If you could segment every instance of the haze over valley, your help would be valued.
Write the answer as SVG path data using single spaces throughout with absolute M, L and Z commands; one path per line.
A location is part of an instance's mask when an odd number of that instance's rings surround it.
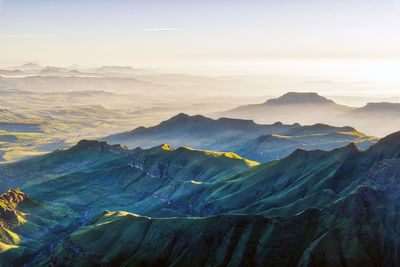
M 0 0 L 0 266 L 45 266 L 60 267 L 79 266 L 297 266 L 400 266 L 400 13 L 400 1 L 357 0 L 351 1 L 310 1 L 172 0 L 126 1 L 56 0 L 20 1 Z
M 76 66 L 68 68 L 54 67 L 44 67 L 36 63 L 27 63 L 19 66 L 13 66 L 1 69 L 1 108 L 0 113 L 2 137 L 1 142 L 2 162 L 9 162 L 18 160 L 28 156 L 50 152 L 56 149 L 70 147 L 80 140 L 98 138 L 129 131 L 141 126 L 153 126 L 178 114 L 201 115 L 217 119 L 222 117 L 252 120 L 259 124 L 272 124 L 276 123 L 310 125 L 323 123 L 339 127 L 351 126 L 367 135 L 381 137 L 395 131 L 399 122 L 398 112 L 400 104 L 396 103 L 396 98 L 381 98 L 384 102 L 366 102 L 361 107 L 339 104 L 342 101 L 356 104 L 372 100 L 363 96 L 355 97 L 335 95 L 331 99 L 315 92 L 285 92 L 281 95 L 274 96 L 278 91 L 269 82 L 274 78 L 262 76 L 209 76 L 174 74 L 153 69 L 140 69 L 129 67 L 108 66 L 91 68 Z M 259 95 L 250 95 L 240 89 L 249 87 L 264 91 Z M 193 144 L 196 149 L 210 149 L 209 145 Z M 178 145 L 193 145 L 181 142 Z M 146 145 L 136 141 L 135 145 Z

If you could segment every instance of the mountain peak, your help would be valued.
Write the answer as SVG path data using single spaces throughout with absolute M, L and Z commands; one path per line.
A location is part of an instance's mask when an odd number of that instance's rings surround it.
M 277 98 L 273 99 L 266 100 L 265 104 L 284 105 L 308 104 L 334 104 L 334 102 L 333 101 L 321 96 L 318 94 L 314 92 L 309 92 L 305 93 L 299 92 L 289 92 Z
M 173 151 L 174 149 L 173 147 L 167 144 L 162 144 L 156 147 L 153 148 L 157 148 L 163 150 L 169 151 Z
M 371 103 L 367 103 L 364 107 L 360 108 L 360 110 L 367 111 L 388 111 L 392 112 L 395 111 L 400 111 L 400 105 L 399 103 L 383 102 L 369 102 Z
M 180 113 L 170 118 L 170 120 L 180 120 L 190 118 L 190 116 L 188 114 L 184 113 Z
M 400 146 L 400 131 L 399 131 L 385 137 L 380 140 L 379 140 L 377 144 L 372 147 L 376 147 L 374 146 L 379 147 L 377 146 L 386 147 L 390 147 L 392 148 Z
M 356 143 L 352 142 L 347 145 L 341 148 L 335 149 L 338 151 L 342 151 L 342 152 L 344 151 L 350 153 L 357 153 L 362 151 L 357 145 Z
M 186 123 L 195 123 L 211 121 L 212 119 L 207 118 L 201 115 L 197 115 L 191 116 L 187 114 L 183 113 L 180 113 L 176 115 L 167 120 L 164 121 L 159 124 L 160 126 L 164 126 L 179 125 Z

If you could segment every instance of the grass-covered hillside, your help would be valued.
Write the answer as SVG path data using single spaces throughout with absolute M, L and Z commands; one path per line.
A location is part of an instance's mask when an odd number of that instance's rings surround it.
M 399 208 L 398 187 L 400 147 L 400 134 L 396 133 L 383 139 L 363 153 L 353 144 L 330 152 L 297 150 L 287 158 L 255 166 L 231 178 L 209 184 L 187 195 L 185 199 L 194 209 L 198 205 L 205 214 L 199 217 L 176 218 L 151 218 L 124 212 L 105 212 L 94 218 L 90 224 L 77 230 L 58 246 L 50 262 L 57 265 L 72 264 L 83 267 L 89 264 L 142 266 L 147 265 L 167 266 L 174 265 L 183 266 L 187 265 L 202 266 L 206 265 L 259 266 L 367 266 L 396 265 L 399 261 L 396 256 L 400 252 L 397 243 L 400 237 L 397 230 L 397 222 L 400 217 Z M 163 202 L 175 203 L 179 200 L 170 195 L 163 195 Z M 209 214 L 220 214 L 207 217 L 206 208 Z
M 21 209 L 25 223 L 12 230 L 19 239 L 17 247 L 8 249 L 1 257 L 6 263 L 21 264 L 21 257 L 16 256 L 25 251 L 24 263 L 39 265 L 57 265 L 124 264 L 140 266 L 148 264 L 163 265 L 183 265 L 195 258 L 194 265 L 241 265 L 245 264 L 293 266 L 302 263 L 306 265 L 321 264 L 362 266 L 378 262 L 398 263 L 394 255 L 399 252 L 392 244 L 398 240 L 396 225 L 399 215 L 397 165 L 400 155 L 400 134 L 396 133 L 383 139 L 365 151 L 361 151 L 354 143 L 331 151 L 298 149 L 285 158 L 260 164 L 243 158 L 233 153 L 197 150 L 186 147 L 174 148 L 166 144 L 147 149 L 132 149 L 97 141 L 82 141 L 73 147 L 23 161 L 0 165 L 0 188 L 4 191 L 13 186 L 29 193 L 32 204 Z M 288 252 L 291 256 L 282 261 L 282 255 Z

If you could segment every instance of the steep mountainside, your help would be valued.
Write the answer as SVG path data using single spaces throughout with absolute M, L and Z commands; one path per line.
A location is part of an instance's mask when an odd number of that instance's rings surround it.
M 300 147 L 305 148 L 331 150 L 355 142 L 364 150 L 376 142 L 377 138 L 366 136 L 351 127 L 335 127 L 323 124 L 317 124 L 309 126 L 300 126 L 299 124 L 287 125 L 278 122 L 271 125 L 261 125 L 248 120 L 232 119 L 223 118 L 215 120 L 201 116 L 191 116 L 184 114 L 180 114 L 151 128 L 140 127 L 130 132 L 113 135 L 103 139 L 112 143 L 122 143 L 131 148 L 138 147 L 151 147 L 164 142 L 177 147 L 186 145 L 198 149 L 225 151 L 232 151 L 249 159 L 263 162 L 284 157 Z
M 20 241 L 19 237 L 12 230 L 25 222 L 24 214 L 18 211 L 17 209 L 20 204 L 28 199 L 29 197 L 28 195 L 21 192 L 22 191 L 10 189 L 9 191 L 5 193 L 0 195 L 0 253 L 3 254 L 8 250 L 13 248 L 17 248 Z
M 179 191 L 176 195 L 182 195 L 182 199 L 189 192 L 202 186 L 206 181 L 221 180 L 242 172 L 259 164 L 240 157 L 232 153 L 221 153 L 209 151 L 199 151 L 184 147 L 175 150 L 168 145 L 164 145 L 147 150 L 137 149 L 128 151 L 125 147 L 116 145 L 112 146 L 104 142 L 90 141 L 82 141 L 75 146 L 67 150 L 60 150 L 47 155 L 15 163 L 0 166 L 0 189 L 5 192 L 10 185 L 19 186 L 25 191 L 30 193 L 31 197 L 41 203 L 38 208 L 29 210 L 28 225 L 15 232 L 20 238 L 19 246 L 5 254 L 3 263 L 10 263 L 17 264 L 21 260 L 14 256 L 29 247 L 31 256 L 26 256 L 26 261 L 38 263 L 51 254 L 56 240 L 62 240 L 67 233 L 83 224 L 87 224 L 89 219 L 106 209 L 122 209 L 149 215 L 170 216 L 189 216 L 196 212 L 184 201 L 174 203 L 164 209 L 158 209 L 153 206 L 145 206 L 142 201 L 149 202 L 155 199 L 155 204 L 164 203 L 164 198 L 156 192 L 172 187 Z M 48 222 L 47 229 L 37 227 L 36 240 L 32 240 L 30 229 L 33 225 L 44 225 L 42 221 L 37 222 L 39 216 Z
M 197 204 L 205 214 L 220 214 L 213 216 L 194 218 L 150 218 L 124 212 L 106 212 L 94 218 L 90 225 L 81 228 L 69 236 L 56 250 L 51 260 L 55 265 L 72 264 L 83 266 L 90 264 L 120 264 L 138 266 L 147 264 L 160 266 L 177 265 L 240 265 L 319 266 L 323 265 L 336 266 L 396 265 L 399 261 L 396 255 L 400 252 L 397 243 L 399 239 L 396 222 L 400 217 L 398 191 L 400 144 L 400 132 L 384 139 L 363 153 L 353 144 L 331 152 L 298 150 L 285 159 L 259 165 L 231 178 L 206 185 L 194 195 L 189 193 L 185 199 L 196 209 Z M 165 203 L 174 203 L 178 200 L 172 195 L 163 195 Z M 111 244 L 118 244 L 109 250 Z
M 257 265 L 308 266 L 325 265 L 334 266 L 397 265 L 399 252 L 397 222 L 400 217 L 398 183 L 400 151 L 400 132 L 386 137 L 365 151 L 361 151 L 354 143 L 331 151 L 298 149 L 287 157 L 261 164 L 244 159 L 235 154 L 195 150 L 184 147 L 175 149 L 166 144 L 146 150 L 140 149 L 129 150 L 123 146 L 94 141 L 82 141 L 70 149 L 57 151 L 47 155 L 16 163 L 0 166 L 2 189 L 16 185 L 38 203 L 27 208 L 30 215 L 24 218 L 27 222 L 13 231 L 20 239 L 18 248 L 11 248 L 1 255 L 5 263 L 21 263 L 21 258 L 14 255 L 29 248 L 25 263 L 62 266 L 113 265 L 185 265 L 189 262 L 196 266 L 211 265 Z M 37 229 L 33 238 L 31 229 Z M 125 212 L 109 212 L 105 210 Z
M 10 189 L 5 193 L 0 196 L 0 265 L 5 266 L 20 266 L 26 263 L 33 261 L 38 254 L 38 248 L 45 244 L 49 245 L 54 242 L 55 233 L 64 231 L 67 235 L 68 230 L 67 221 L 62 221 L 67 215 L 71 220 L 77 220 L 77 217 L 67 209 L 61 210 L 49 209 L 46 204 L 39 203 L 34 200 L 27 194 L 22 192 L 18 189 Z M 79 226 L 75 224 L 74 229 Z

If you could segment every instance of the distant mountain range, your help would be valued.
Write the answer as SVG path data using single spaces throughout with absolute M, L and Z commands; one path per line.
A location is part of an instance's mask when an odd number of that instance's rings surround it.
M 0 70 L 0 74 L 7 75 L 31 75 L 33 74 L 49 76 L 102 76 L 110 74 L 112 75 L 119 74 L 142 75 L 158 73 L 157 71 L 151 70 L 133 68 L 129 66 L 104 66 L 97 68 L 85 67 L 77 65 L 67 67 L 43 66 L 37 63 L 31 62 L 18 66 L 14 66 L 5 68 Z
M 255 104 L 242 106 L 223 112 L 212 114 L 213 118 L 225 117 L 247 119 L 251 119 L 261 123 L 270 123 L 274 121 L 281 121 L 285 123 L 292 123 L 297 122 L 303 124 L 311 124 L 321 122 L 337 125 L 351 125 L 363 131 L 373 135 L 382 136 L 400 129 L 400 103 L 390 103 L 386 102 L 376 103 L 368 103 L 363 107 L 359 108 L 336 104 L 335 102 L 319 95 L 316 93 L 303 93 L 289 92 L 278 98 L 274 99 L 270 99 L 261 104 Z
M 378 138 L 367 136 L 350 127 L 337 127 L 321 124 L 317 124 L 309 126 L 301 126 L 297 124 L 285 125 L 279 122 L 269 125 L 257 124 L 250 120 L 246 120 L 222 118 L 215 120 L 200 115 L 192 116 L 181 113 L 153 127 L 140 127 L 132 131 L 110 136 L 103 139 L 112 143 L 120 143 L 132 148 L 138 147 L 149 148 L 165 142 L 175 147 L 188 146 L 200 149 L 224 151 L 231 151 L 250 159 L 262 162 L 284 157 L 300 147 L 308 149 L 321 149 L 330 150 L 355 142 L 363 149 L 367 148 L 377 142 Z
M 268 105 L 301 105 L 308 104 L 329 105 L 335 105 L 337 104 L 333 101 L 321 96 L 316 93 L 305 93 L 289 92 L 280 97 L 275 99 L 270 99 L 268 100 L 263 104 Z M 252 106 L 256 106 L 258 105 L 254 105 Z
M 263 95 L 266 91 L 265 86 L 273 86 L 280 87 L 275 92 L 283 90 L 282 86 L 290 86 L 284 83 L 271 80 L 267 77 L 228 76 L 214 77 L 205 77 L 192 75 L 164 73 L 156 70 L 140 69 L 124 66 L 83 67 L 79 66 L 66 67 L 41 66 L 36 63 L 28 63 L 22 66 L 16 66 L 0 70 L 0 88 L 7 91 L 2 102 L 2 108 L 19 108 L 33 105 L 37 107 L 52 107 L 56 105 L 98 104 L 114 108 L 134 109 L 136 113 L 148 117 L 152 117 L 148 125 L 182 111 L 192 114 L 200 114 L 217 119 L 221 117 L 247 119 L 264 124 L 272 124 L 279 120 L 285 124 L 299 123 L 305 125 L 320 123 L 341 126 L 351 125 L 362 132 L 381 137 L 398 130 L 400 123 L 399 115 L 400 103 L 369 103 L 360 108 L 341 105 L 316 93 L 301 93 L 291 92 L 277 98 L 267 100 L 260 104 L 240 105 L 243 103 L 261 101 L 257 98 L 243 93 L 243 88 L 251 88 Z M 99 96 L 84 95 L 84 91 L 99 92 Z M 12 95 L 11 90 L 18 90 L 19 94 Z M 81 97 L 71 91 L 83 93 Z M 361 102 L 366 98 L 360 97 L 357 102 Z M 29 91 L 32 97 L 28 94 L 20 93 Z M 109 93 L 107 97 L 100 92 Z
M 332 114 L 340 114 L 344 112 L 352 110 L 353 108 L 342 105 L 338 105 L 333 101 L 321 96 L 316 93 L 303 93 L 289 92 L 278 98 L 268 100 L 261 104 L 256 104 L 241 106 L 231 110 L 218 114 L 218 116 L 222 116 L 236 118 L 244 118 L 260 120 L 260 119 L 264 118 L 264 120 L 272 119 L 273 116 L 275 120 L 287 121 L 287 120 L 311 123 L 316 121 L 321 122 L 325 122 L 323 118 Z
M 305 266 L 322 265 L 339 266 L 346 265 L 359 266 L 388 264 L 397 266 L 399 248 L 394 245 L 400 237 L 397 228 L 400 207 L 399 186 L 400 133 L 396 133 L 382 139 L 363 152 L 354 143 L 331 151 L 298 149 L 285 158 L 261 164 L 247 160 L 235 154 L 196 150 L 185 147 L 175 149 L 165 144 L 149 149 L 128 149 L 122 146 L 95 141 L 82 141 L 72 148 L 11 164 L 0 165 L 0 189 L 5 192 L 10 187 L 19 187 L 21 191 L 8 191 L 22 203 L 13 206 L 11 213 L 18 215 L 18 227 L 8 223 L 8 215 L 0 212 L 2 227 L 0 263 L 4 265 L 95 265 L 186 265 L 195 260 L 194 265 L 244 265 Z M 29 193 L 29 201 L 25 203 L 25 193 Z M 11 198 L 4 195 L 7 202 Z
M 238 104 L 218 105 L 208 99 L 209 94 L 222 88 L 230 90 L 241 87 L 240 78 L 224 77 L 209 80 L 199 76 L 150 72 L 129 67 L 107 66 L 97 68 L 73 67 L 69 68 L 43 67 L 34 62 L 0 71 L 0 162 L 0 238 L 0 266 L 399 266 L 400 169 L 400 103 L 369 103 L 362 107 L 351 107 L 339 104 L 315 93 L 288 93 L 260 104 L 248 105 L 217 113 L 211 113 L 217 108 L 224 110 Z M 191 104 L 188 95 L 182 95 L 182 88 L 198 93 L 193 98 L 207 94 L 202 103 Z M 212 118 L 199 115 L 176 114 L 186 97 L 190 114 L 212 114 Z M 117 133 L 98 140 L 79 140 L 85 136 L 95 138 Z M 390 131 L 395 132 L 381 139 L 363 133 L 383 136 Z M 155 125 L 151 127 L 135 127 L 139 125 Z

